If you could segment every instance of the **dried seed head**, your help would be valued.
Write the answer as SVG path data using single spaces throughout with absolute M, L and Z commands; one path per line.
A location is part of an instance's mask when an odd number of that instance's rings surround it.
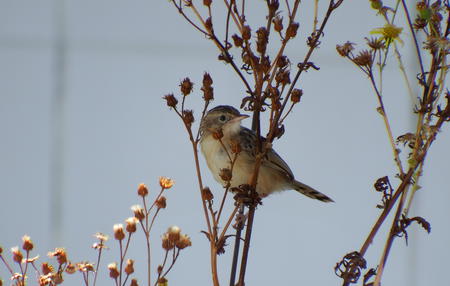
M 165 209 L 167 205 L 167 201 L 165 196 L 161 196 L 156 200 L 155 204 L 158 209 Z
M 49 252 L 48 255 L 50 257 L 56 257 L 57 261 L 60 265 L 67 263 L 68 259 L 67 258 L 67 254 L 64 248 L 54 248 L 56 249 L 52 252 Z
M 209 86 L 211 87 L 202 87 L 201 89 L 203 92 L 203 98 L 205 101 L 209 101 L 214 99 L 214 91 L 213 87 Z
M 28 252 L 32 250 L 34 247 L 34 246 L 33 242 L 32 242 L 30 237 L 28 235 L 24 235 L 22 238 L 23 243 L 22 248 L 24 250 Z
M 133 205 L 131 208 L 132 212 L 133 211 L 135 218 L 136 218 L 140 221 L 142 221 L 145 217 L 145 212 L 143 208 L 139 205 Z
M 371 49 L 376 50 L 384 49 L 385 47 L 383 40 L 379 38 L 372 38 L 370 39 L 366 38 L 367 42 L 367 44 Z
M 164 277 L 160 277 L 162 278 L 159 278 L 157 284 L 158 282 L 158 286 L 168 286 L 168 280 Z
M 372 54 L 368 50 L 364 50 L 360 52 L 353 60 L 355 63 L 356 64 L 363 67 L 371 67 L 373 63 Z
M 291 83 L 290 78 L 290 71 L 288 70 L 279 70 L 275 77 L 276 82 L 282 84 L 282 85 L 286 85 Z
M 431 19 L 432 22 L 437 23 L 441 22 L 443 19 L 443 17 L 441 13 L 437 12 L 436 12 L 432 14 Z
M 212 77 L 211 77 L 209 73 L 205 72 L 203 76 L 203 80 L 202 81 L 203 87 L 211 87 L 213 83 Z
M 209 187 L 204 187 L 202 190 L 202 199 L 205 201 L 211 201 L 214 197 Z
M 162 236 L 162 248 L 168 251 L 174 248 L 175 246 L 174 242 L 169 239 L 169 237 L 168 233 L 164 233 Z
M 0 245 L 0 256 L 3 252 L 3 249 Z
M 224 169 L 220 169 L 219 175 L 223 181 L 227 182 L 231 181 L 232 177 L 232 173 L 230 169 L 228 168 L 222 168 Z
M 113 262 L 115 263 L 112 263 L 108 264 L 108 268 L 110 272 L 109 274 L 111 278 L 116 279 L 118 278 L 120 274 L 119 273 L 117 266 L 117 263 Z
M 294 38 L 296 37 L 298 28 L 299 28 L 299 23 L 295 22 L 292 22 L 288 27 L 286 31 L 286 37 L 287 39 Z
M 163 266 L 162 265 L 158 265 L 157 270 L 158 274 L 161 274 L 163 270 Z
M 213 26 L 211 17 L 208 17 L 205 21 L 205 27 L 206 29 L 210 34 L 213 30 Z
M 285 56 L 284 55 L 280 56 L 277 60 L 277 67 L 282 68 L 286 67 L 289 63 L 289 59 Z
M 186 125 L 191 126 L 195 119 L 194 120 L 193 111 L 191 110 L 184 110 L 183 113 L 183 120 Z
M 343 57 L 347 57 L 352 52 L 354 48 L 354 44 L 348 41 L 345 44 L 341 45 L 336 45 L 336 49 L 340 56 L 341 55 Z
M 168 239 L 175 243 L 176 242 L 180 239 L 181 229 L 177 226 L 172 226 L 167 229 Z
M 163 99 L 165 99 L 168 106 L 174 108 L 175 108 L 178 102 L 178 101 L 174 95 L 172 94 L 168 94 L 164 96 Z
M 181 234 L 179 239 L 176 243 L 176 247 L 180 249 L 183 249 L 192 245 L 190 238 L 190 237 L 184 234 Z
M 277 16 L 271 21 L 273 22 L 275 31 L 280 32 L 283 30 L 283 18 L 279 16 Z
M 137 279 L 133 278 L 131 281 L 130 286 L 138 286 L 138 284 Z
M 95 272 L 94 267 L 92 263 L 84 262 L 82 262 L 77 264 L 77 268 L 78 268 L 80 272 Z
M 382 8 L 383 6 L 383 4 L 381 0 L 370 0 L 371 4 L 371 7 L 376 10 L 378 10 Z
M 173 180 L 167 177 L 160 177 L 159 180 L 160 186 L 165 189 L 169 189 L 173 186 L 174 182 Z
M 219 140 L 223 137 L 223 133 L 222 129 L 219 129 L 217 130 L 212 133 L 213 137 L 215 140 Z
M 125 233 L 122 224 L 115 224 L 113 227 L 114 235 L 115 239 L 120 241 L 124 239 L 125 237 Z
M 75 273 L 77 270 L 77 269 L 76 265 L 75 265 L 71 263 L 69 263 L 66 268 L 65 271 L 66 273 L 71 274 Z M 93 267 L 92 267 L 92 271 L 93 271 Z M 87 267 L 86 269 L 88 269 Z M 92 263 L 91 265 L 92 266 Z
M 203 0 L 203 5 L 209 7 L 210 7 L 210 6 L 212 2 L 212 0 Z
M 279 1 L 277 0 L 272 0 L 268 2 L 268 6 L 270 14 L 274 15 L 278 9 L 279 7 Z
M 230 148 L 232 153 L 237 154 L 241 152 L 242 150 L 240 143 L 240 141 L 238 140 L 231 140 L 230 143 Z
M 126 231 L 130 233 L 132 233 L 136 232 L 136 224 L 140 221 L 135 217 L 131 217 L 127 219 L 126 220 Z
M 134 273 L 134 260 L 130 259 L 128 259 L 126 264 L 125 271 L 126 274 L 129 275 L 133 273 Z
M 265 53 L 268 41 L 268 32 L 266 28 L 264 27 L 260 27 L 256 32 L 257 39 L 256 44 L 257 42 L 257 50 L 260 54 L 264 54 Z
M 291 100 L 294 104 L 300 102 L 300 100 L 303 94 L 303 90 L 299 89 L 293 89 L 291 95 Z
M 245 40 L 250 40 L 251 36 L 251 30 L 250 26 L 247 25 L 242 28 L 242 38 Z
M 189 95 L 192 92 L 193 88 L 193 84 L 189 78 L 187 76 L 185 79 L 184 78 L 180 84 L 180 89 L 181 93 L 185 96 Z
M 102 233 L 99 232 L 94 235 L 94 236 L 102 242 L 104 242 L 108 240 L 109 238 L 108 236 Z
M 232 38 L 234 42 L 234 45 L 237 47 L 241 47 L 243 43 L 243 39 L 236 34 L 232 35 Z
M 161 196 L 156 200 L 155 205 L 156 205 L 158 209 L 165 209 L 167 205 L 166 198 L 165 196 Z
M 141 183 L 138 187 L 138 191 L 137 191 L 139 196 L 143 197 L 147 196 L 149 192 L 147 186 L 145 184 Z
M 47 263 L 47 262 L 43 262 L 45 263 L 42 263 L 41 268 L 43 274 L 46 275 L 53 272 L 54 270 L 53 266 Z
M 20 248 L 16 246 L 16 247 L 11 248 L 11 251 L 13 255 L 13 258 L 14 262 L 19 263 L 21 263 L 23 258 L 23 254 L 22 253 L 19 249 Z

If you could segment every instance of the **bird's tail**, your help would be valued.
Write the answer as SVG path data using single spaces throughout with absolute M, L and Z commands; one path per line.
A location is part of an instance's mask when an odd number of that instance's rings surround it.
M 323 202 L 334 202 L 333 200 L 326 195 L 316 190 L 309 186 L 297 181 L 294 181 L 293 185 L 295 190 L 310 198 L 319 200 Z

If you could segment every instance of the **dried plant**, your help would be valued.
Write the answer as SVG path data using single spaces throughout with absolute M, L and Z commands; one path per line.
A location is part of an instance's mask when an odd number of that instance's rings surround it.
M 364 276 L 363 285 L 380 285 L 381 280 L 393 242 L 396 237 L 403 236 L 408 239 L 407 227 L 414 221 L 430 232 L 432 226 L 422 217 L 409 217 L 410 208 L 416 193 L 420 188 L 419 183 L 425 161 L 429 150 L 445 123 L 450 121 L 450 94 L 447 89 L 448 57 L 450 50 L 449 34 L 450 30 L 450 12 L 449 1 L 420 1 L 416 3 L 415 11 L 417 15 L 413 23 L 411 9 L 404 0 L 396 1 L 393 7 L 385 6 L 381 0 L 371 0 L 371 6 L 385 22 L 385 26 L 371 31 L 378 37 L 367 39 L 367 48 L 355 54 L 355 45 L 350 42 L 337 46 L 337 52 L 355 64 L 369 79 L 378 102 L 378 111 L 382 117 L 398 171 L 395 177 L 400 180 L 395 188 L 391 185 L 388 175 L 378 179 L 375 184 L 375 189 L 383 194 L 382 203 L 377 205 L 382 211 L 359 251 L 348 253 L 335 267 L 336 274 L 343 279 L 343 286 L 357 282 L 366 266 L 365 255 L 375 236 L 389 214 L 395 209 L 394 216 L 386 242 L 377 267 L 370 269 Z M 383 90 L 383 75 L 389 60 L 389 53 L 393 53 L 406 82 L 407 90 L 415 104 L 414 112 L 417 122 L 415 130 L 406 133 L 395 138 L 391 128 L 391 123 L 384 104 L 383 97 L 387 92 Z M 410 81 L 404 67 L 401 51 L 403 28 L 397 22 L 403 12 L 405 24 L 412 36 L 412 43 L 419 68 L 415 84 Z M 407 162 L 403 162 L 400 154 L 401 150 L 408 153 L 404 158 Z M 420 37 L 426 40 L 422 43 L 418 42 Z M 418 94 L 412 91 L 418 89 Z
M 48 253 L 48 257 L 56 259 L 56 265 L 49 262 L 42 262 L 39 267 L 37 263 L 39 256 L 31 257 L 31 252 L 35 246 L 28 235 L 22 236 L 22 250 L 18 247 L 13 247 L 11 251 L 13 264 L 9 263 L 3 253 L 3 249 L 0 246 L 0 259 L 11 275 L 12 285 L 17 286 L 25 285 L 31 276 L 30 271 L 34 271 L 39 286 L 49 286 L 63 284 L 65 280 L 64 275 L 69 274 L 81 273 L 84 285 L 96 285 L 103 251 L 109 248 L 105 245 L 109 237 L 101 232 L 94 235 L 99 240 L 91 246 L 97 251 L 97 258 L 96 263 L 85 261 L 74 263 L 68 257 L 67 251 L 63 248 L 58 248 Z M 131 244 L 133 235 L 141 228 L 145 236 L 147 255 L 147 285 L 152 285 L 151 246 L 151 231 L 157 217 L 161 210 L 166 208 L 167 200 L 162 194 L 173 186 L 174 180 L 164 177 L 160 177 L 159 182 L 161 189 L 149 206 L 148 196 L 149 191 L 146 185 L 140 184 L 137 191 L 138 196 L 142 199 L 143 207 L 136 205 L 131 207 L 133 216 L 125 220 L 125 224 L 115 224 L 113 228 L 113 237 L 118 242 L 119 250 L 119 262 L 112 262 L 107 265 L 110 277 L 116 286 L 123 286 L 127 285 L 134 286 L 138 285 L 137 279 L 133 278 L 135 260 L 128 258 L 127 253 Z M 161 246 L 165 253 L 163 260 L 156 268 L 156 278 L 153 285 L 167 285 L 167 276 L 177 261 L 181 251 L 191 245 L 191 240 L 186 234 L 182 234 L 180 227 L 172 226 L 161 236 Z
M 267 11 L 261 23 L 252 24 L 247 21 L 247 11 L 251 10 L 251 4 L 245 1 L 224 0 L 222 4 L 207 0 L 201 3 L 191 0 L 170 0 L 180 14 L 191 26 L 215 45 L 219 53 L 218 58 L 234 71 L 240 79 L 247 94 L 242 100 L 240 108 L 253 112 L 252 128 L 256 135 L 256 160 L 253 173 L 248 183 L 232 190 L 229 183 L 225 185 L 225 189 L 218 205 L 213 204 L 215 196 L 209 187 L 204 186 L 199 162 L 198 147 L 201 135 L 199 130 L 193 130 L 194 114 L 192 110 L 186 108 L 186 100 L 193 91 L 193 84 L 188 77 L 180 82 L 180 97 L 170 93 L 164 97 L 168 106 L 172 108 L 183 123 L 192 145 L 200 193 L 206 224 L 205 234 L 210 244 L 211 269 L 213 285 L 219 285 L 217 256 L 224 252 L 227 239 L 233 235 L 227 234 L 233 218 L 237 217 L 233 263 L 230 270 L 230 285 L 235 285 L 242 230 L 246 222 L 246 228 L 237 285 L 244 286 L 255 209 L 261 200 L 255 190 L 260 166 L 273 141 L 281 137 L 285 131 L 283 122 L 303 96 L 303 91 L 298 88 L 301 75 L 309 69 L 319 70 L 318 66 L 311 61 L 311 56 L 320 45 L 327 24 L 330 17 L 343 1 L 330 1 L 322 19 L 318 18 L 318 1 L 315 0 L 313 30 L 306 39 L 307 52 L 301 58 L 285 54 L 287 45 L 293 43 L 300 29 L 298 16 L 301 4 L 299 0 L 281 2 L 277 0 L 269 0 L 253 5 L 264 5 Z M 204 104 L 197 120 L 202 121 L 214 96 L 213 81 L 209 74 L 205 72 L 201 89 L 203 94 Z M 222 169 L 219 175 L 226 182 L 231 180 L 233 166 L 240 152 L 240 146 L 229 146 L 233 153 L 228 155 L 231 169 Z M 235 207 L 224 219 L 223 207 L 230 190 L 235 194 Z M 264 111 L 269 120 L 266 137 L 262 138 L 260 120 Z M 223 135 L 219 130 L 213 137 L 223 145 L 221 139 Z M 221 9 L 227 12 L 223 18 L 216 16 Z M 244 217 L 244 207 L 248 207 L 248 214 Z M 223 34 L 219 35 L 218 30 L 223 30 Z

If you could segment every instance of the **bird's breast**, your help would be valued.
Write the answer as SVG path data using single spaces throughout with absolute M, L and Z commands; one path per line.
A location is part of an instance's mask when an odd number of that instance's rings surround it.
M 223 183 L 219 175 L 220 170 L 224 168 L 230 168 L 230 162 L 226 151 L 223 147 L 218 140 L 214 139 L 211 135 L 202 139 L 200 143 L 201 149 L 206 161 L 209 168 L 215 179 L 219 182 Z

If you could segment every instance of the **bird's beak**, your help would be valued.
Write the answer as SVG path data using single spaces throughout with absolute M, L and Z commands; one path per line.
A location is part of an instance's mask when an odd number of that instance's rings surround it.
M 244 119 L 248 118 L 250 116 L 243 114 L 240 115 L 236 117 L 229 121 L 232 122 L 239 122 L 243 120 Z

